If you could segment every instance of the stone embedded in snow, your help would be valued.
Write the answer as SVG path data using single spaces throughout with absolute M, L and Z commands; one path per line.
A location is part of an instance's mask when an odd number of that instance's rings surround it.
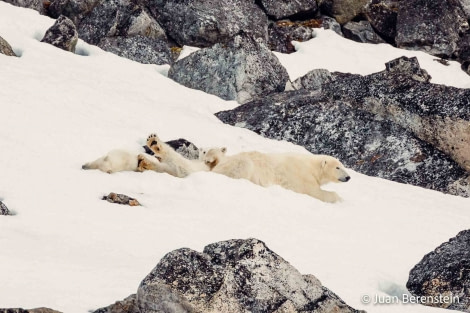
M 346 38 L 351 39 L 358 42 L 367 43 L 375 43 L 373 44 L 382 43 L 386 43 L 374 30 L 371 25 L 368 21 L 354 22 L 352 21 L 347 23 L 343 27 L 343 33 Z
M 31 309 L 13 308 L 8 308 L 6 309 L 0 308 L 0 313 L 61 313 L 61 312 L 51 309 L 42 307 L 40 308 Z
M 111 203 L 121 204 L 125 205 L 134 206 L 140 206 L 140 203 L 135 199 L 130 197 L 123 194 L 119 194 L 111 192 L 107 196 L 103 196 L 102 200 L 105 200 Z
M 283 53 L 291 53 L 295 52 L 295 48 L 291 42 L 292 41 L 297 41 L 301 42 L 308 41 L 316 36 L 314 28 L 319 28 L 322 24 L 321 20 L 310 20 L 299 22 L 294 22 L 287 20 L 282 20 L 284 21 L 270 22 L 268 29 L 268 45 L 270 50 Z
M 185 139 L 181 138 L 175 140 L 167 141 L 166 144 L 167 144 L 173 148 L 173 149 L 184 157 L 188 159 L 198 159 L 199 157 L 199 150 L 196 145 L 191 142 L 190 142 Z
M 408 281 L 406 286 L 413 295 L 441 299 L 441 301 L 428 301 L 421 304 L 425 305 L 444 308 L 466 312 L 470 312 L 470 230 L 466 230 L 461 232 L 455 237 L 437 247 L 434 251 L 427 254 L 410 272 Z
M 16 55 L 12 49 L 12 48 L 8 42 L 0 36 L 0 54 L 3 54 L 9 56 L 16 56 Z
M 458 1 L 444 0 L 408 0 L 398 2 L 397 29 L 396 43 L 398 47 L 413 50 L 420 50 L 441 57 L 451 57 L 457 48 L 457 43 L 460 37 L 469 27 L 466 17 Z
M 316 0 L 260 0 L 261 5 L 265 10 L 267 14 L 277 20 L 295 15 L 302 14 L 314 14 L 318 8 Z
M 276 94 L 248 103 L 233 110 L 216 113 L 220 120 L 229 124 L 242 126 L 269 138 L 290 141 L 303 146 L 312 153 L 333 155 L 338 158 L 348 167 L 365 174 L 468 197 L 470 193 L 470 150 L 468 146 L 470 134 L 468 127 L 470 120 L 470 90 L 428 83 L 430 76 L 420 68 L 415 58 L 408 59 L 403 57 L 387 63 L 385 71 L 365 76 L 317 71 L 294 83 L 295 87 L 313 88 Z
M 326 16 L 322 16 L 321 19 L 322 23 L 322 27 L 325 29 L 328 29 L 333 31 L 337 34 L 343 37 L 344 37 L 343 33 L 342 32 L 341 25 L 333 18 Z
M 328 15 L 332 16 L 342 25 L 352 20 L 364 11 L 364 8 L 370 0 L 318 0 L 321 10 Z
M 115 302 L 115 303 L 106 307 L 95 310 L 93 313 L 141 313 L 136 310 L 136 296 L 137 295 L 133 294 L 123 300 Z
M 55 46 L 63 50 L 68 51 L 74 53 L 78 39 L 78 34 L 75 26 L 73 22 L 68 18 L 64 16 L 60 16 L 56 21 L 53 26 L 49 28 L 41 41 Z
M 160 24 L 171 38 L 175 40 L 180 46 L 187 45 L 201 47 L 207 47 L 217 43 L 225 42 L 242 30 L 246 33 L 250 33 L 253 37 L 265 42 L 267 41 L 267 32 L 268 20 L 261 8 L 256 5 L 254 0 L 173 0 L 160 1 L 154 0 L 147 0 L 148 4 Z
M 6 206 L 1 200 L 0 203 L 0 215 L 11 215 L 10 211 L 9 210 Z
M 201 49 L 174 63 L 168 73 L 168 77 L 185 86 L 216 95 L 226 100 L 236 100 L 240 103 L 244 103 L 271 93 L 283 91 L 289 78 L 286 70 L 275 56 L 264 44 L 260 43 L 247 34 L 239 34 L 226 43 L 220 43 L 208 48 Z

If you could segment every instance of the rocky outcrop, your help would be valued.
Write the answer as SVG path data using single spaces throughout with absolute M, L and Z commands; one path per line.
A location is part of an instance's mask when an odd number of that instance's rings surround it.
M 461 34 L 466 31 L 469 27 L 466 17 L 457 0 L 411 0 L 409 1 L 398 1 L 398 7 L 396 45 L 401 48 L 424 51 L 431 54 L 442 57 L 451 57 L 455 51 Z
M 185 86 L 216 95 L 226 100 L 236 100 L 240 103 L 244 103 L 271 93 L 283 91 L 289 78 L 287 72 L 276 57 L 265 45 L 260 43 L 249 35 L 243 33 L 233 37 L 230 41 L 199 50 L 184 58 L 174 63 L 168 73 L 168 77 Z
M 314 28 L 318 28 L 322 25 L 322 21 L 313 19 L 314 20 L 310 20 L 299 22 L 293 22 L 288 20 L 284 20 L 275 22 L 270 22 L 268 29 L 268 46 L 270 50 L 285 53 L 292 53 L 296 51 L 291 41 L 297 41 L 301 42 L 309 40 L 315 37 L 315 33 Z
M 41 42 L 48 43 L 63 50 L 68 51 L 74 53 L 78 39 L 78 33 L 73 22 L 68 18 L 64 16 L 60 16 L 53 25 L 47 30 L 45 35 Z
M 455 237 L 444 243 L 428 254 L 410 271 L 407 288 L 413 295 L 421 297 L 425 300 L 422 304 L 431 306 L 444 308 L 466 312 L 470 312 L 470 230 L 466 230 L 461 232 Z
M 100 0 L 53 0 L 47 10 L 49 16 L 57 19 L 59 16 L 63 15 L 67 17 L 73 21 L 76 26 L 79 25 L 80 21 L 88 14 L 89 14 L 98 2 Z
M 9 56 L 16 56 L 16 55 L 12 49 L 12 48 L 8 42 L 0 36 L 0 54 L 3 54 Z
M 266 137 L 290 141 L 303 146 L 312 153 L 333 155 L 338 158 L 348 167 L 365 174 L 468 197 L 470 193 L 470 180 L 468 172 L 470 153 L 468 146 L 470 131 L 468 127 L 470 119 L 470 90 L 431 84 L 427 82 L 430 78 L 426 72 L 420 69 L 416 59 L 401 58 L 388 63 L 385 71 L 366 76 L 319 71 L 300 81 L 294 82 L 294 86 L 308 87 L 311 80 L 313 88 L 272 95 L 264 99 L 248 103 L 233 110 L 217 113 L 218 118 L 227 123 L 248 128 Z
M 346 38 L 351 39 L 358 42 L 367 43 L 371 43 L 375 44 L 380 43 L 386 43 L 373 29 L 371 24 L 367 21 L 354 22 L 352 21 L 347 23 L 343 27 L 343 33 Z
M 166 64 L 171 64 L 173 61 L 172 53 L 167 41 L 159 38 L 155 39 L 139 35 L 135 36 L 127 37 L 124 36 L 108 37 L 103 38 L 98 45 L 101 49 L 137 62 L 145 64 L 155 64 L 159 65 Z
M 207 245 L 202 253 L 186 248 L 176 250 L 167 254 L 141 283 L 138 289 L 136 297 L 131 296 L 119 304 L 119 308 L 129 305 L 129 310 L 115 309 L 116 305 L 96 311 L 94 313 L 106 313 L 201 312 L 233 313 L 238 312 L 289 313 L 312 312 L 323 313 L 332 312 L 342 313 L 351 312 L 360 312 L 348 306 L 336 295 L 325 287 L 312 275 L 302 275 L 286 261 L 272 251 L 262 242 L 256 239 L 230 240 Z
M 0 202 L 0 215 L 11 215 L 10 211 L 9 210 L 5 204 L 1 201 Z
M 395 43 L 396 31 L 398 4 L 398 0 L 373 0 L 365 7 L 365 14 L 369 22 L 375 31 L 382 37 L 392 44 Z
M 123 194 L 119 194 L 112 192 L 102 197 L 102 200 L 105 200 L 111 203 L 126 205 L 133 206 L 140 206 L 140 203 L 134 198 L 127 196 Z
M 15 308 L 0 308 L 0 313 L 61 313 L 61 312 L 51 309 L 42 307 L 42 308 L 29 309 Z
M 317 0 L 323 13 L 333 17 L 342 25 L 352 20 L 356 17 L 364 12 L 365 7 L 370 0 Z
M 27 8 L 36 10 L 37 11 L 42 14 L 46 14 L 46 10 L 47 4 L 51 2 L 50 1 L 38 0 L 3 0 L 3 1 L 19 7 Z
M 318 8 L 316 0 L 292 0 L 288 1 L 268 0 L 259 0 L 262 6 L 267 14 L 274 19 L 278 20 L 284 18 L 296 15 L 312 15 L 316 12 Z
M 201 47 L 207 47 L 217 43 L 225 42 L 241 31 L 248 33 L 263 42 L 267 42 L 267 28 L 268 24 L 267 17 L 264 13 L 261 8 L 256 5 L 254 0 L 220 0 L 216 3 L 212 0 L 197 0 L 193 1 L 185 0 L 169 0 L 163 1 L 149 0 L 147 6 L 152 7 L 152 11 L 160 24 L 162 25 L 169 37 L 175 40 L 180 46 L 187 45 Z

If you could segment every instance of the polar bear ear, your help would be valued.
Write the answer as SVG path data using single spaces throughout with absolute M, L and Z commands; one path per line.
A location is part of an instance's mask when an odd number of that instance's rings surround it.
M 225 154 L 227 150 L 227 148 L 226 147 L 222 147 L 221 150 L 221 152 Z

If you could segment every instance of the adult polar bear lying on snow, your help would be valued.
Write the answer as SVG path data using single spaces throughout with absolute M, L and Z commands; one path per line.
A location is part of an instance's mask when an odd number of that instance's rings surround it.
M 287 189 L 300 193 L 307 194 L 322 201 L 332 203 L 342 200 L 335 192 L 322 190 L 320 187 L 325 184 L 331 182 L 346 182 L 350 180 L 350 177 L 339 160 L 333 157 L 325 155 L 301 154 L 295 153 L 267 154 L 254 151 L 252 152 L 245 152 L 229 156 L 225 156 L 226 148 L 216 149 L 210 149 L 203 157 L 204 162 L 210 167 L 213 172 L 225 175 L 234 178 L 242 178 L 247 179 L 254 183 L 262 186 L 279 185 Z

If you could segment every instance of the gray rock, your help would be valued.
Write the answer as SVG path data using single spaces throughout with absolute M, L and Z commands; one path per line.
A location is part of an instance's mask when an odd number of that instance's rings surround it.
M 386 43 L 373 29 L 371 24 L 367 21 L 354 22 L 352 21 L 347 23 L 343 27 L 343 33 L 346 38 L 351 39 L 358 42 L 365 43 L 371 43 L 375 44 L 382 43 Z
M 20 308 L 0 308 L 0 313 L 60 313 L 62 312 L 58 311 L 52 309 L 41 307 L 42 308 L 28 309 L 27 310 Z
M 191 142 L 190 142 L 185 139 L 182 138 L 174 140 L 168 141 L 165 143 L 172 147 L 175 151 L 179 153 L 184 157 L 188 159 L 198 159 L 199 157 L 199 150 L 197 146 Z
M 267 28 L 268 24 L 267 17 L 259 6 L 255 5 L 255 0 L 220 0 L 216 2 L 213 0 L 154 0 L 148 2 L 147 6 L 151 6 L 157 20 L 167 32 L 168 36 L 175 40 L 180 46 L 187 45 L 201 47 L 207 47 L 217 43 L 225 42 L 241 31 L 249 33 L 254 37 L 266 43 L 267 41 Z
M 467 35 L 462 36 L 459 41 L 457 45 L 457 49 L 455 53 L 456 56 L 458 61 L 462 64 L 462 68 L 466 73 L 470 75 L 470 34 L 465 34 Z
M 1 201 L 0 202 L 0 215 L 11 215 L 10 211 L 9 210 L 5 204 Z
M 369 0 L 318 0 L 322 13 L 324 13 L 335 18 L 337 22 L 342 25 L 352 20 L 359 15 L 364 12 L 364 9 Z
M 171 64 L 173 60 L 172 54 L 167 41 L 159 38 L 155 39 L 138 35 L 137 36 L 127 37 L 120 36 L 114 37 L 106 37 L 101 40 L 98 46 L 104 50 L 137 62 L 145 64 L 155 64 L 159 65 L 164 64 Z
M 333 75 L 328 70 L 324 69 L 314 69 L 303 76 L 297 79 L 292 83 L 292 87 L 297 90 L 302 89 L 306 89 L 321 90 L 322 85 L 329 82 L 333 81 Z
M 89 14 L 98 2 L 100 0 L 53 0 L 48 9 L 48 15 L 56 19 L 63 15 L 67 17 L 73 21 L 76 26 L 79 25 L 80 21 L 88 14 Z
M 1 0 L 3 1 L 19 7 L 27 8 L 35 10 L 44 15 L 46 14 L 46 7 L 48 2 L 49 4 L 49 1 L 39 0 Z
M 169 71 L 168 77 L 188 87 L 204 91 L 218 96 L 226 100 L 236 100 L 240 103 L 244 103 L 271 93 L 283 91 L 289 78 L 287 72 L 276 57 L 265 45 L 258 42 L 247 34 L 239 34 L 226 43 L 217 44 L 209 48 L 200 49 L 187 57 L 175 62 Z
M 456 49 L 460 34 L 464 33 L 469 27 L 465 14 L 457 0 L 411 0 L 407 1 L 399 1 L 398 6 L 396 43 L 398 47 L 413 50 L 420 50 L 436 56 L 447 58 L 452 56 Z
M 410 271 L 407 287 L 410 292 L 414 295 L 428 297 L 429 300 L 421 304 L 466 312 L 470 312 L 470 230 L 466 230 L 461 232 L 455 237 L 444 243 L 428 254 Z M 441 301 L 431 301 L 435 297 Z
M 203 253 L 184 248 L 173 251 L 166 255 L 139 286 L 137 294 L 137 303 L 140 313 L 161 312 L 216 312 L 220 313 L 253 312 L 279 313 L 284 312 L 358 312 L 344 303 L 340 298 L 326 288 L 312 275 L 302 275 L 291 265 L 269 249 L 264 243 L 256 239 L 232 240 L 215 243 L 205 247 Z
M 106 307 L 95 310 L 94 313 L 139 313 L 139 312 L 136 306 L 136 296 L 137 295 L 133 294 L 121 301 L 118 301 L 113 304 Z
M 326 16 L 322 16 L 321 19 L 322 23 L 322 27 L 325 29 L 329 29 L 334 31 L 335 32 L 339 35 L 343 37 L 344 37 L 342 32 L 341 25 L 333 18 Z
M 268 29 L 268 45 L 270 50 L 285 53 L 292 53 L 296 51 L 291 41 L 297 41 L 302 42 L 307 41 L 315 37 L 315 33 L 314 28 L 319 28 L 321 24 L 321 20 L 309 20 L 301 22 L 294 22 L 287 20 L 281 20 L 283 21 L 270 22 Z
M 365 7 L 365 15 L 375 31 L 389 42 L 394 43 L 396 35 L 397 14 L 398 8 L 398 0 L 373 0 Z
M 47 30 L 45 35 L 41 42 L 48 43 L 63 50 L 68 51 L 74 53 L 78 39 L 78 33 L 74 24 L 70 19 L 64 16 L 60 16 L 53 25 Z
M 16 56 L 16 55 L 12 49 L 12 48 L 8 42 L 0 36 L 0 54 L 3 54 L 9 56 Z
M 470 21 L 470 0 L 459 0 L 462 7 L 466 15 L 467 19 L 469 19 Z
M 470 160 L 468 124 L 470 120 L 470 90 L 443 86 L 428 83 L 429 75 L 420 69 L 416 59 L 401 58 L 388 63 L 385 71 L 366 76 L 332 73 L 330 77 L 326 73 L 317 71 L 312 80 L 312 89 L 294 91 L 271 95 L 261 100 L 248 103 L 233 110 L 217 113 L 218 118 L 229 124 L 247 128 L 267 137 L 282 140 L 287 140 L 303 146 L 312 153 L 333 155 L 338 158 L 347 166 L 361 173 L 463 196 L 470 197 L 470 178 L 467 170 Z M 300 86 L 306 86 L 310 80 L 306 78 Z
M 140 204 L 136 199 L 123 194 L 119 194 L 112 192 L 102 197 L 102 200 L 105 200 L 111 203 L 133 206 L 140 206 Z
M 260 0 L 261 5 L 269 16 L 277 20 L 295 15 L 304 14 L 308 14 L 312 15 L 316 12 L 318 8 L 316 0 Z

